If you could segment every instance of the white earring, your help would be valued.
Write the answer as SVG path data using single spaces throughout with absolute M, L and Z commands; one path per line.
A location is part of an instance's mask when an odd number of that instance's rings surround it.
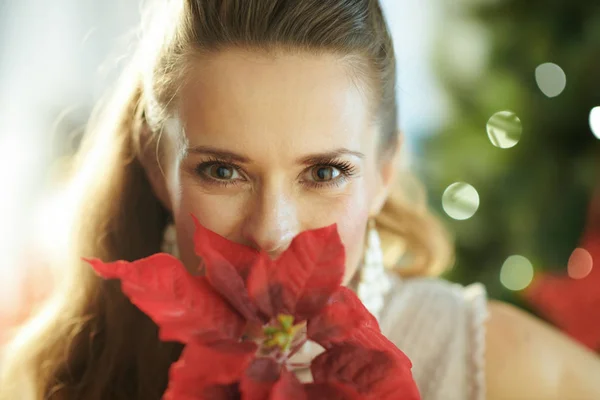
M 391 288 L 391 283 L 386 273 L 383 260 L 383 255 L 380 238 L 375 225 L 374 220 L 370 220 L 367 236 L 367 244 L 364 259 L 364 263 L 360 272 L 360 279 L 357 290 L 358 296 L 368 310 L 379 320 L 381 311 L 384 305 L 384 298 Z
M 163 241 L 161 245 L 161 251 L 165 253 L 169 254 L 175 257 L 179 258 L 179 253 L 177 241 L 177 237 L 175 225 L 173 223 L 169 223 L 166 227 L 163 236 Z

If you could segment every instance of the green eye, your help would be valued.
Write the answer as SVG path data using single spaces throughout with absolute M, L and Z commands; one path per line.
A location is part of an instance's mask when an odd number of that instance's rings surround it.
M 210 177 L 219 180 L 230 180 L 238 178 L 238 173 L 236 169 L 230 166 L 224 165 L 213 165 L 209 167 L 208 174 Z
M 341 172 L 337 168 L 330 166 L 316 166 L 312 171 L 312 177 L 314 181 L 321 182 L 326 182 L 335 179 L 339 176 Z

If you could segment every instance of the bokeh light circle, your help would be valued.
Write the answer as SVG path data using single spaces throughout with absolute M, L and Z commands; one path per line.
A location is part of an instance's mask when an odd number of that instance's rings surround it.
M 592 131 L 596 138 L 600 139 L 600 106 L 597 106 L 592 109 L 589 116 L 589 121 L 590 127 Z
M 500 280 L 503 286 L 512 291 L 519 291 L 528 287 L 533 280 L 534 272 L 533 265 L 526 257 L 519 255 L 512 255 L 505 260 L 500 272 Z
M 522 125 L 521 121 L 516 114 L 510 111 L 501 111 L 494 114 L 487 122 L 486 128 L 489 139 L 494 146 L 504 149 L 514 147 L 520 140 L 522 133 Z
M 593 266 L 593 259 L 590 253 L 586 249 L 582 248 L 577 248 L 571 255 L 568 262 L 568 274 L 571 278 L 576 279 L 583 279 L 591 273 Z
M 535 78 L 539 88 L 546 96 L 551 98 L 560 95 L 564 90 L 566 86 L 566 75 L 559 65 L 552 63 L 545 63 L 538 66 L 535 71 Z
M 458 220 L 465 220 L 470 218 L 475 214 L 479 207 L 480 201 L 478 193 L 474 187 L 464 182 L 458 182 L 450 185 L 444 192 L 442 199 L 442 205 L 445 212 L 452 218 Z

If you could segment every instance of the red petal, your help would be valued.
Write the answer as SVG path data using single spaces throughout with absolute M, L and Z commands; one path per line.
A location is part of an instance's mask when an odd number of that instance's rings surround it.
M 356 330 L 367 328 L 379 331 L 379 327 L 376 319 L 365 307 L 355 293 L 349 289 L 341 286 L 331 297 L 327 305 L 320 311 L 318 315 L 308 321 L 308 338 L 318 343 L 325 348 L 332 344 L 341 343 L 349 339 L 353 335 Z
M 226 399 L 233 398 L 231 385 L 237 383 L 252 360 L 257 349 L 256 343 L 248 342 L 239 342 L 232 340 L 223 340 L 205 344 L 192 342 L 185 347 L 179 360 L 171 366 L 169 384 L 165 397 L 178 400 L 180 395 L 193 396 L 198 399 Z
M 355 345 L 367 349 L 384 351 L 393 355 L 399 364 L 405 367 L 410 371 L 412 364 L 408 357 L 381 333 L 376 319 L 369 313 L 355 293 L 344 287 L 340 287 L 331 298 L 327 306 L 314 318 L 308 321 L 307 328 L 307 335 L 309 339 L 318 343 L 327 349 L 335 345 Z
M 247 281 L 247 290 L 252 301 L 261 312 L 267 317 L 271 317 L 275 316 L 275 308 L 273 307 L 272 298 L 277 296 L 272 296 L 271 291 L 274 287 L 269 283 L 269 275 L 273 268 L 273 262 L 266 256 L 258 259 L 251 269 Z
M 271 316 L 281 313 L 296 315 L 298 319 L 305 319 L 309 318 L 321 309 L 334 291 L 338 288 L 342 281 L 345 267 L 345 252 L 335 225 L 301 233 L 293 240 L 289 248 L 276 261 L 272 261 L 263 254 L 261 260 L 254 266 L 258 271 L 251 273 L 248 278 L 247 283 L 251 291 L 251 297 L 257 304 L 261 304 L 263 312 L 270 311 Z
M 196 217 L 192 215 L 196 229 L 194 239 L 196 254 L 206 262 L 208 261 L 217 264 L 224 262 L 235 267 L 241 276 L 245 279 L 250 268 L 258 257 L 260 252 L 252 248 L 229 240 L 202 226 Z
M 348 385 L 346 385 L 336 382 L 329 382 L 325 383 L 319 383 L 305 384 L 304 386 L 308 398 L 312 400 L 360 400 L 365 399 L 355 389 Z
M 378 331 L 370 328 L 365 328 L 363 329 L 355 330 L 353 334 L 342 343 L 347 344 L 354 345 L 368 349 L 375 350 L 384 351 L 393 355 L 396 361 L 401 365 L 405 367 L 409 370 L 412 368 L 412 363 L 405 353 L 402 352 L 397 346 Z
M 167 254 L 157 254 L 134 262 L 119 261 L 111 263 L 104 263 L 96 259 L 85 260 L 103 277 L 109 279 L 120 279 L 123 292 L 138 308 L 149 316 L 160 328 L 160 339 L 167 341 L 189 342 L 191 338 L 208 334 L 219 337 L 240 338 L 245 324 L 244 319 L 213 290 L 204 277 L 194 277 L 187 272 L 179 260 Z
M 308 400 L 304 387 L 293 373 L 288 371 L 284 368 L 281 373 L 281 377 L 274 386 L 269 400 Z
M 239 400 L 241 397 L 237 383 L 227 385 L 217 385 L 211 386 L 205 389 L 202 394 L 202 400 Z M 174 399 L 179 400 L 179 398 Z
M 196 254 L 202 258 L 207 276 L 212 286 L 228 300 L 234 308 L 240 312 L 246 319 L 252 321 L 257 319 L 256 309 L 251 302 L 245 286 L 244 279 L 248 272 L 251 265 L 258 259 L 259 255 L 257 251 L 229 240 L 203 227 L 196 218 L 192 216 L 196 227 L 194 239 Z
M 238 273 L 233 266 L 223 263 L 219 265 L 210 262 L 206 262 L 206 276 L 212 286 L 241 314 L 249 321 L 258 321 L 257 312 L 255 305 L 251 301 L 245 284 L 242 278 Z
M 163 396 L 162 400 L 240 400 L 240 394 L 236 383 L 230 385 L 215 385 L 200 389 L 194 393 L 169 390 Z
M 380 400 L 390 400 L 395 399 L 414 400 L 421 399 L 409 368 L 399 362 L 391 353 L 350 345 L 341 345 L 332 347 L 314 359 L 311 365 L 311 370 L 315 383 L 325 383 L 336 382 L 351 386 L 359 393 Z
M 240 391 L 244 400 L 267 400 L 274 386 L 280 377 L 281 369 L 281 365 L 270 358 L 258 358 L 252 362 L 246 371 L 240 383 Z

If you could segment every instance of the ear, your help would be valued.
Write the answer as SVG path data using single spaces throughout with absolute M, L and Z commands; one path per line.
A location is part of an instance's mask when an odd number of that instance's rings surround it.
M 379 182 L 376 194 L 373 200 L 369 215 L 373 216 L 379 214 L 384 205 L 392 186 L 396 179 L 403 146 L 404 135 L 401 131 L 397 131 L 397 139 L 395 148 L 384 154 L 384 158 L 380 161 Z
M 140 151 L 139 158 L 155 196 L 157 197 L 159 201 L 167 210 L 172 211 L 172 207 L 169 194 L 166 173 L 161 164 L 161 152 L 159 147 L 160 143 L 154 138 L 154 134 L 145 122 L 141 128 L 140 137 Z

